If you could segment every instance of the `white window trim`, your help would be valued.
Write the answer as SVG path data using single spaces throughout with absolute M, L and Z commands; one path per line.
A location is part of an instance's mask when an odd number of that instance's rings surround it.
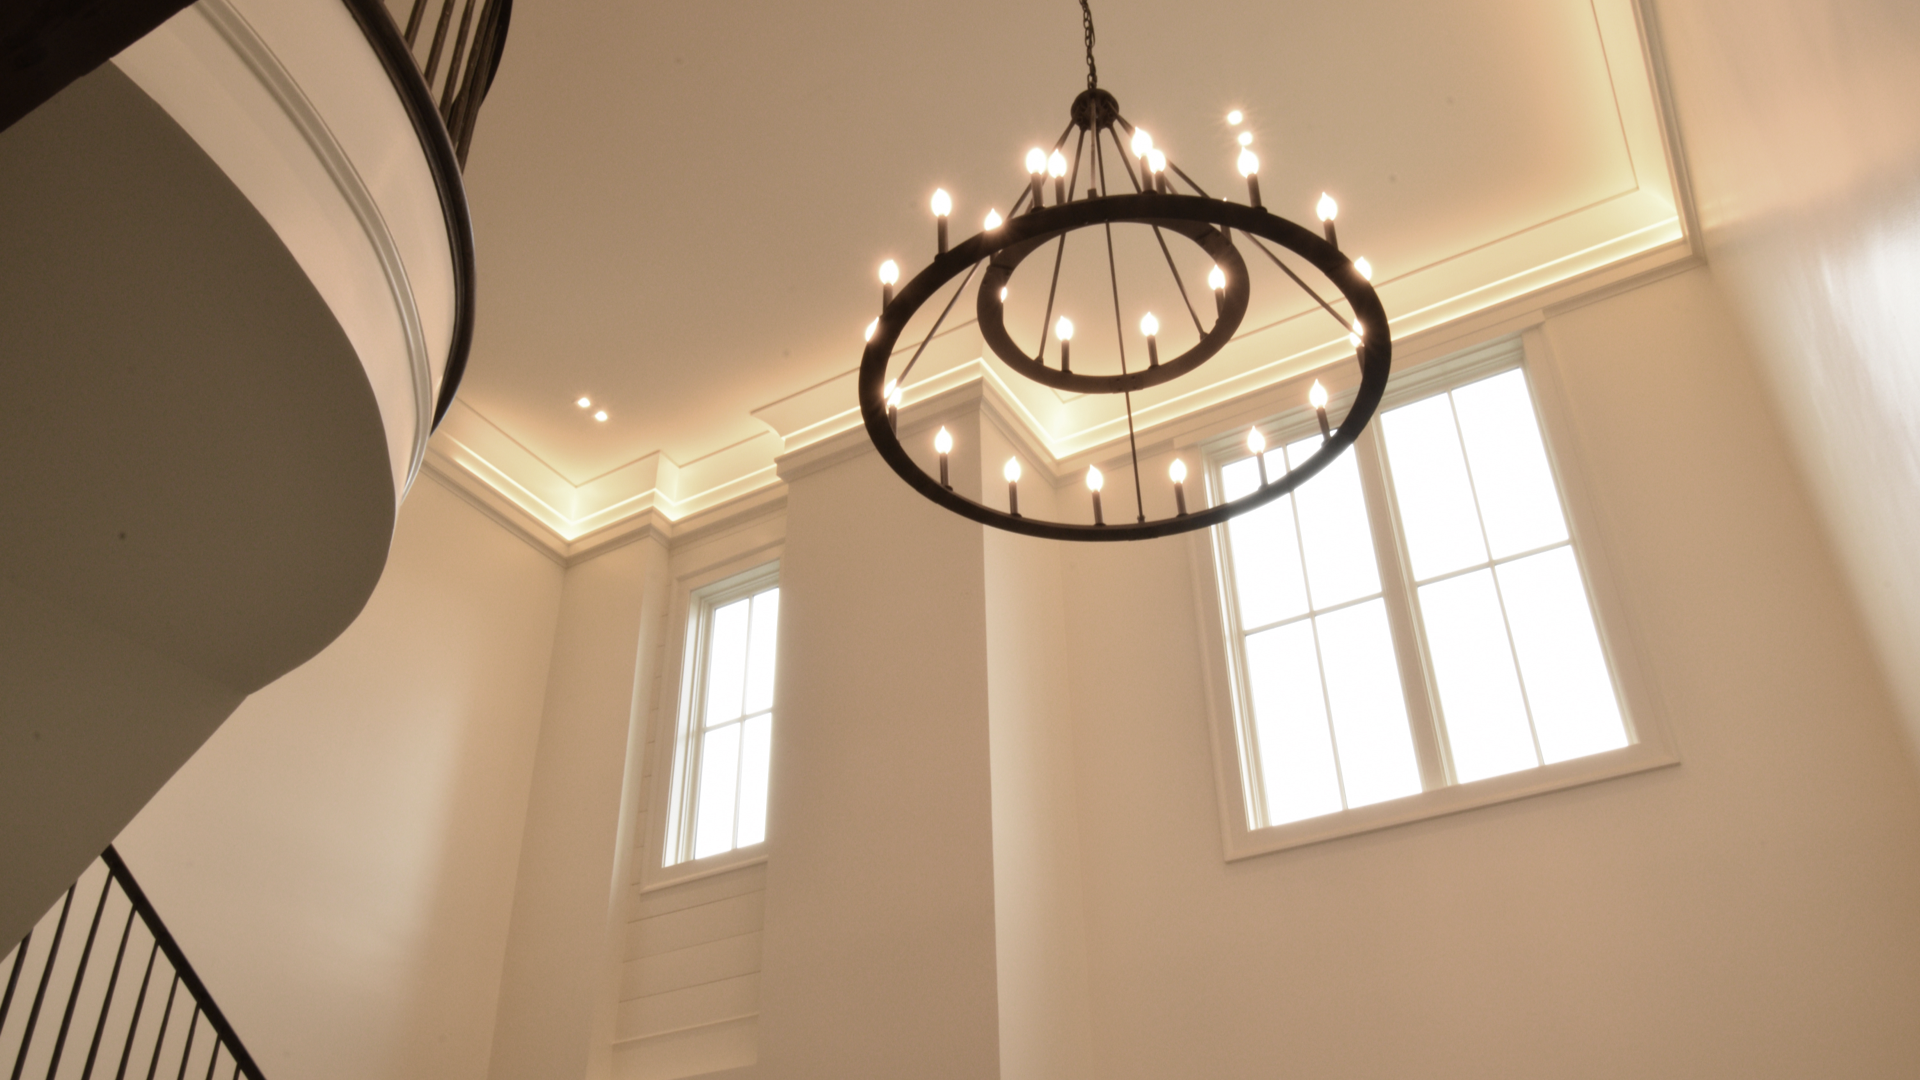
M 1562 496 L 1569 530 L 1631 742 L 1627 747 L 1463 784 L 1436 786 L 1440 736 L 1429 706 L 1438 696 L 1417 641 L 1420 628 L 1406 600 L 1411 572 L 1392 507 L 1377 504 L 1385 485 L 1365 485 L 1377 552 L 1398 552 L 1397 560 L 1382 559 L 1382 585 L 1406 689 L 1409 711 L 1426 790 L 1403 798 L 1268 827 L 1254 828 L 1260 790 L 1250 770 L 1245 735 L 1251 711 L 1232 656 L 1228 592 L 1233 582 L 1219 528 L 1191 534 L 1190 547 L 1207 674 L 1208 706 L 1225 858 L 1232 861 L 1547 793 L 1678 763 L 1679 759 L 1658 698 L 1646 673 L 1589 492 L 1559 378 L 1543 334 L 1536 329 L 1395 372 L 1380 412 L 1445 389 L 1524 366 L 1549 461 Z M 1320 377 L 1339 405 L 1351 400 L 1358 381 L 1353 364 L 1303 375 L 1291 399 L 1304 400 L 1306 383 Z M 1210 489 L 1217 493 L 1219 467 L 1244 440 L 1243 428 L 1198 443 Z M 1310 411 L 1299 409 L 1264 425 L 1270 447 L 1308 436 L 1318 429 Z M 1354 446 L 1358 467 L 1385 476 L 1378 414 Z
M 718 604 L 780 582 L 781 546 L 772 544 L 689 572 L 675 579 L 663 671 L 674 673 L 672 698 L 661 703 L 653 744 L 656 759 L 650 780 L 648 827 L 650 833 L 641 866 L 641 893 L 729 871 L 766 860 L 766 841 L 698 859 L 686 859 L 664 866 L 669 851 L 685 851 L 691 845 L 681 826 L 695 793 L 689 779 L 698 764 L 689 750 L 697 735 L 695 720 L 703 697 L 698 677 L 699 664 L 689 663 L 703 648 L 704 614 Z M 778 726 L 779 676 L 776 672 L 775 738 Z

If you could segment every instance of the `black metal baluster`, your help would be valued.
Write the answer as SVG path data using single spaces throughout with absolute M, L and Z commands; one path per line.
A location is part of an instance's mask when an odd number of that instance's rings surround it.
M 121 1060 L 116 1073 L 115 1080 L 124 1080 L 129 1062 L 131 1049 L 134 1042 L 155 962 L 159 952 L 159 945 L 157 939 L 153 944 L 129 1026 Z
M 106 989 L 100 1008 L 95 1030 L 80 1080 L 89 1080 L 101 1042 L 107 1017 L 110 1011 L 133 921 L 136 913 L 130 905 Z
M 187 1036 L 180 1061 L 180 1066 L 176 1076 L 176 1080 L 184 1080 L 187 1066 L 189 1062 L 198 1024 L 201 1014 L 201 1006 L 196 1002 Z
M 70 886 L 67 891 L 36 994 L 25 1025 L 15 1065 L 11 1075 L 12 1080 L 19 1080 L 24 1068 L 24 1064 L 56 959 L 74 894 L 74 886 Z
M 30 930 L 21 940 L 15 953 L 14 961 L 4 994 L 0 996 L 0 1028 L 3 1028 L 14 995 L 18 980 L 32 937 L 32 931 Z
M 212 1080 L 217 1062 L 219 1053 L 224 1044 L 221 1040 L 216 1039 L 214 1046 L 209 1058 L 209 1062 L 205 1077 L 205 1080 Z
M 415 43 L 418 29 L 422 21 L 427 0 L 415 0 L 404 35 L 404 40 L 410 51 Z
M 73 982 L 51 1056 L 47 1074 L 49 1080 L 56 1075 L 58 1067 L 70 1029 L 79 994 L 90 960 L 91 950 L 94 944 L 107 899 L 113 884 L 111 874 L 107 874 L 74 977 Z
M 487 0 L 483 7 L 468 71 L 456 104 L 454 139 L 457 159 L 463 168 L 477 118 L 477 111 L 490 85 L 493 64 L 497 61 L 501 0 Z
M 146 1080 L 154 1080 L 166 1033 L 170 1020 L 171 1011 L 179 985 L 180 979 L 178 971 L 175 970 L 159 1030 L 157 1034 L 149 1069 Z
M 460 67 L 472 22 L 475 0 L 466 0 L 462 13 L 459 29 L 455 36 L 453 50 L 449 60 L 447 80 L 443 88 L 440 110 L 444 121 L 450 121 L 452 114 L 452 104 L 460 83 Z
M 424 74 L 430 93 L 452 14 L 454 0 L 444 0 Z

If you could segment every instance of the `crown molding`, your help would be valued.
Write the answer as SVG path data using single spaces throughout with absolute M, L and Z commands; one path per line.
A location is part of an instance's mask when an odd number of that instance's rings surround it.
M 1376 284 L 1390 311 L 1397 371 L 1520 332 L 1564 312 L 1702 265 L 1696 206 L 1668 81 L 1654 0 L 1595 0 L 1595 22 L 1621 114 L 1622 147 L 1634 181 L 1620 192 Z M 857 403 L 857 366 L 750 411 L 767 433 L 682 466 L 654 453 L 575 486 L 472 409 L 456 402 L 429 449 L 427 465 L 507 526 L 565 562 L 651 528 L 670 538 L 712 514 L 730 514 L 791 480 L 870 450 Z M 1014 445 L 1039 478 L 1058 488 L 1093 464 L 1108 469 L 1127 455 L 1127 421 L 1108 402 L 1012 380 L 998 361 L 983 359 L 971 320 L 950 327 L 928 343 L 904 392 L 902 430 L 977 411 Z M 1302 416 L 1300 381 L 1318 376 L 1337 397 L 1357 379 L 1346 337 L 1312 308 L 1242 332 L 1209 366 L 1215 378 L 1194 391 L 1135 395 L 1133 421 L 1141 459 L 1195 446 L 1226 429 Z

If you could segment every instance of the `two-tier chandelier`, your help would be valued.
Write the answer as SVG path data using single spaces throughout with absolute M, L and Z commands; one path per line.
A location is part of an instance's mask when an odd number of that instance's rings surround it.
M 1005 217 L 990 212 L 980 233 L 949 245 L 952 200 L 943 189 L 933 194 L 937 255 L 896 291 L 900 271 L 891 259 L 881 266 L 883 310 L 870 329 L 857 384 L 864 424 L 877 451 L 907 483 L 931 500 L 964 517 L 1008 531 L 1063 540 L 1104 541 L 1148 539 L 1210 527 L 1279 498 L 1320 472 L 1357 439 L 1378 408 L 1388 379 L 1392 353 L 1388 324 L 1364 259 L 1351 260 L 1339 250 L 1334 224 L 1336 205 L 1324 194 L 1316 210 L 1324 226 L 1320 234 L 1270 212 L 1261 203 L 1258 158 L 1246 133 L 1239 137 L 1238 169 L 1248 185 L 1246 205 L 1210 196 L 1121 114 L 1115 97 L 1098 86 L 1088 0 L 1081 0 L 1086 39 L 1087 89 L 1073 99 L 1068 125 L 1049 153 L 1037 147 L 1027 154 L 1028 183 Z M 1355 348 L 1362 375 L 1357 392 L 1337 426 L 1327 419 L 1327 396 L 1316 381 L 1309 396 L 1323 436 L 1320 448 L 1284 474 L 1269 476 L 1258 427 L 1249 434 L 1250 448 L 1261 461 L 1261 485 L 1249 494 L 1207 507 L 1187 498 L 1185 460 L 1175 457 L 1169 473 L 1176 514 L 1147 519 L 1133 414 L 1132 394 L 1188 375 L 1218 354 L 1234 337 L 1247 313 L 1251 289 L 1248 268 L 1235 239 L 1236 231 L 1339 324 Z M 933 437 L 940 473 L 932 476 L 915 462 L 898 438 L 898 411 L 913 368 L 977 275 L 977 324 L 985 343 L 1014 373 L 1035 383 L 1076 394 L 1122 395 L 1128 424 L 1134 507 L 1110 520 L 1100 501 L 1105 479 L 1096 466 L 1088 474 L 1093 523 L 1046 521 L 1019 512 L 1019 460 L 1008 461 L 1006 509 L 969 498 L 951 488 L 947 472 L 954 439 L 944 427 Z M 1147 362 L 1129 365 L 1119 272 L 1113 256 L 1112 227 L 1119 223 L 1151 227 L 1198 335 L 1197 343 L 1175 356 L 1161 358 L 1159 321 L 1149 313 L 1138 322 Z M 1065 315 L 1056 316 L 1061 263 L 1069 233 L 1097 227 L 1104 231 L 1118 349 L 1118 372 L 1090 371 L 1086 346 L 1074 355 L 1075 327 Z M 1010 280 L 1026 259 L 1052 245 L 1054 266 L 1037 350 L 1029 355 L 1008 332 L 1004 309 Z M 1207 283 L 1212 297 L 1196 305 L 1167 245 L 1167 233 L 1191 241 L 1213 260 Z M 957 277 L 960 282 L 897 376 L 888 370 L 902 334 L 915 314 Z M 1345 316 L 1282 258 L 1276 247 L 1303 259 L 1340 293 L 1352 314 Z M 1057 346 L 1057 364 L 1046 357 L 1049 334 Z

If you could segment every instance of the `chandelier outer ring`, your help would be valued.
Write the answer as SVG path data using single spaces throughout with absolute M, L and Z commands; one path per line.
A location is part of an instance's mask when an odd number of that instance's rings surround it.
M 924 497 L 965 518 L 1009 532 L 1057 540 L 1100 542 L 1143 540 L 1196 531 L 1218 525 L 1289 494 L 1324 469 L 1355 442 L 1378 411 L 1391 369 L 1391 343 L 1385 311 L 1375 290 L 1343 253 L 1316 233 L 1263 209 L 1214 199 L 1142 193 L 1089 199 L 1052 208 L 1084 224 L 1157 218 L 1197 221 L 1278 243 L 1310 263 L 1343 293 L 1363 334 L 1358 354 L 1363 376 L 1349 409 L 1329 439 L 1300 465 L 1245 496 L 1184 515 L 1153 520 L 1100 525 L 1047 521 L 1010 514 L 969 498 L 941 485 L 911 458 L 888 420 L 885 397 L 888 368 L 898 339 L 913 315 L 942 287 L 1006 245 L 1007 238 L 977 234 L 938 257 L 898 291 L 882 313 L 864 351 L 857 383 L 863 422 L 872 444 L 895 473 Z M 1019 232 L 1019 222 L 1050 211 L 1036 211 L 1001 226 L 1011 235 Z M 1036 225 L 1060 224 L 1041 220 Z
M 1242 324 L 1251 295 L 1247 265 L 1226 231 L 1205 221 L 1173 216 L 1123 217 L 1101 214 L 1087 221 L 1085 207 L 1110 200 L 1093 199 L 1027 212 L 995 231 L 987 240 L 993 252 L 977 294 L 976 315 L 981 334 L 994 354 L 1022 377 L 1068 393 L 1109 394 L 1136 392 L 1176 379 L 1207 362 L 1228 344 Z M 1022 351 L 1007 332 L 999 292 L 1023 261 L 1050 241 L 1079 229 L 1111 224 L 1145 224 L 1187 237 L 1214 259 L 1226 278 L 1218 318 L 1194 347 L 1159 364 L 1138 367 L 1123 374 L 1074 373 L 1051 367 Z M 1142 196 L 1161 209 L 1184 203 L 1212 203 L 1218 200 L 1158 193 Z M 992 248 L 995 236 L 1002 242 Z

